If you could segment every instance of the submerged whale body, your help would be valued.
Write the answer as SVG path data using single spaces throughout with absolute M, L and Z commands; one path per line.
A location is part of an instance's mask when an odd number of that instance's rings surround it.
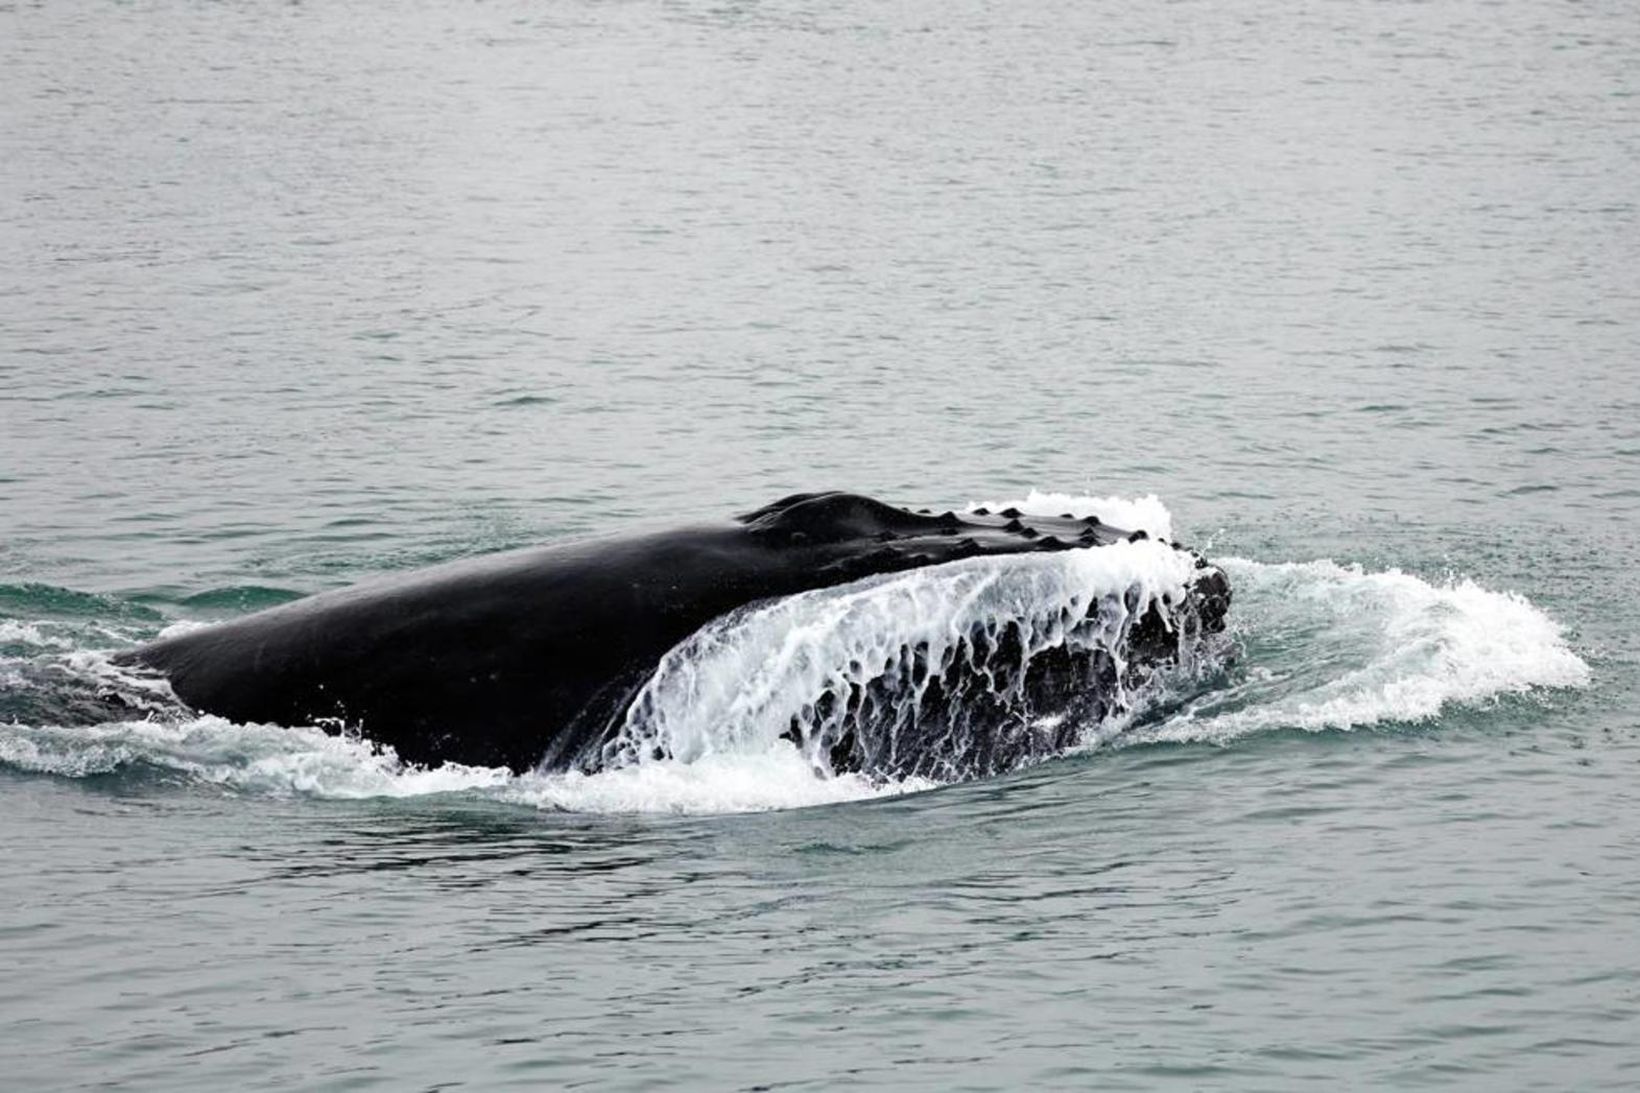
M 653 760 L 697 757 L 722 727 L 781 738 L 802 749 L 820 773 L 975 777 L 1068 747 L 1080 727 L 1121 710 L 1127 694 L 1153 670 L 1178 660 L 1200 636 L 1222 630 L 1230 594 L 1224 575 L 1191 551 L 1083 518 L 1026 516 L 1017 512 L 913 513 L 857 494 L 796 494 L 734 519 L 651 533 L 576 541 L 474 558 L 318 595 L 145 645 L 117 657 L 120 663 L 161 674 L 186 706 L 235 721 L 346 728 L 394 749 L 404 761 L 586 771 Z M 824 631 L 832 646 L 802 643 Z

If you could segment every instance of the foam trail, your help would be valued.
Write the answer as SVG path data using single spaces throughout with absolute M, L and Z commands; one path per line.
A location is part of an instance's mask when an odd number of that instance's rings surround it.
M 1566 643 L 1560 625 L 1517 593 L 1490 591 L 1465 578 L 1436 584 L 1398 570 L 1372 572 L 1327 560 L 1272 565 L 1234 558 L 1219 560 L 1237 590 L 1236 629 L 1246 644 L 1251 676 L 1240 686 L 1198 700 L 1161 724 L 1133 734 L 1130 741 L 1227 741 L 1268 729 L 1347 730 L 1370 725 L 1430 721 L 1451 705 L 1479 705 L 1505 694 L 1587 685 L 1591 669 Z

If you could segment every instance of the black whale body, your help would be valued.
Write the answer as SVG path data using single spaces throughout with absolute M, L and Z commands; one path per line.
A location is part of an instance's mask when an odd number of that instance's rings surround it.
M 732 520 L 653 533 L 578 541 L 472 558 L 323 594 L 138 647 L 116 659 L 166 676 L 175 695 L 190 708 L 240 722 L 352 727 L 411 763 L 449 762 L 528 769 L 594 768 L 603 759 L 616 722 L 666 652 L 713 620 L 749 603 L 967 557 L 1097 548 L 1130 536 L 1089 519 L 979 514 L 915 514 L 857 494 L 797 494 Z M 1198 558 L 1188 604 L 1202 631 L 1221 630 L 1230 592 L 1222 573 Z M 1176 653 L 1176 641 L 1154 609 L 1129 629 L 1125 659 L 1163 661 Z M 853 737 L 828 744 L 831 765 L 839 769 L 917 770 L 916 762 L 886 762 Z M 1038 685 L 1069 686 L 1080 664 L 1044 657 L 1035 669 Z M 1009 761 L 987 744 L 985 769 Z

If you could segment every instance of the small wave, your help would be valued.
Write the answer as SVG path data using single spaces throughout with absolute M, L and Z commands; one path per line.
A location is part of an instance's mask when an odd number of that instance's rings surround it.
M 141 603 L 39 583 L 26 583 L 15 585 L 0 584 L 0 612 L 13 619 L 52 619 L 62 622 L 71 619 L 117 620 L 123 623 L 147 623 L 159 620 L 159 613 Z
M 242 614 L 284 604 L 301 598 L 303 594 L 292 590 L 258 585 L 249 585 L 207 590 L 191 595 L 180 601 L 180 606 L 190 611 L 223 614 Z

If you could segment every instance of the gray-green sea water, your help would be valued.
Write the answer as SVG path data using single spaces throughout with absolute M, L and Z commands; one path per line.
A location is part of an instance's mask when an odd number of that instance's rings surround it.
M 57 1 L 0 5 L 0 1085 L 22 1089 L 1293 1088 L 1631 1089 L 1640 1083 L 1640 216 L 1640 13 L 1628 2 L 1246 3 L 411 2 L 403 5 Z M 938 507 L 1045 492 L 1161 498 L 1179 532 L 1230 572 L 1235 658 L 1209 687 L 1063 757 L 998 778 L 930 788 L 814 780 L 770 752 L 580 778 L 406 767 L 354 740 L 207 718 L 84 722 L 71 707 L 113 653 L 177 624 L 213 621 L 361 579 L 489 550 L 743 511 L 793 491 L 823 487 Z

